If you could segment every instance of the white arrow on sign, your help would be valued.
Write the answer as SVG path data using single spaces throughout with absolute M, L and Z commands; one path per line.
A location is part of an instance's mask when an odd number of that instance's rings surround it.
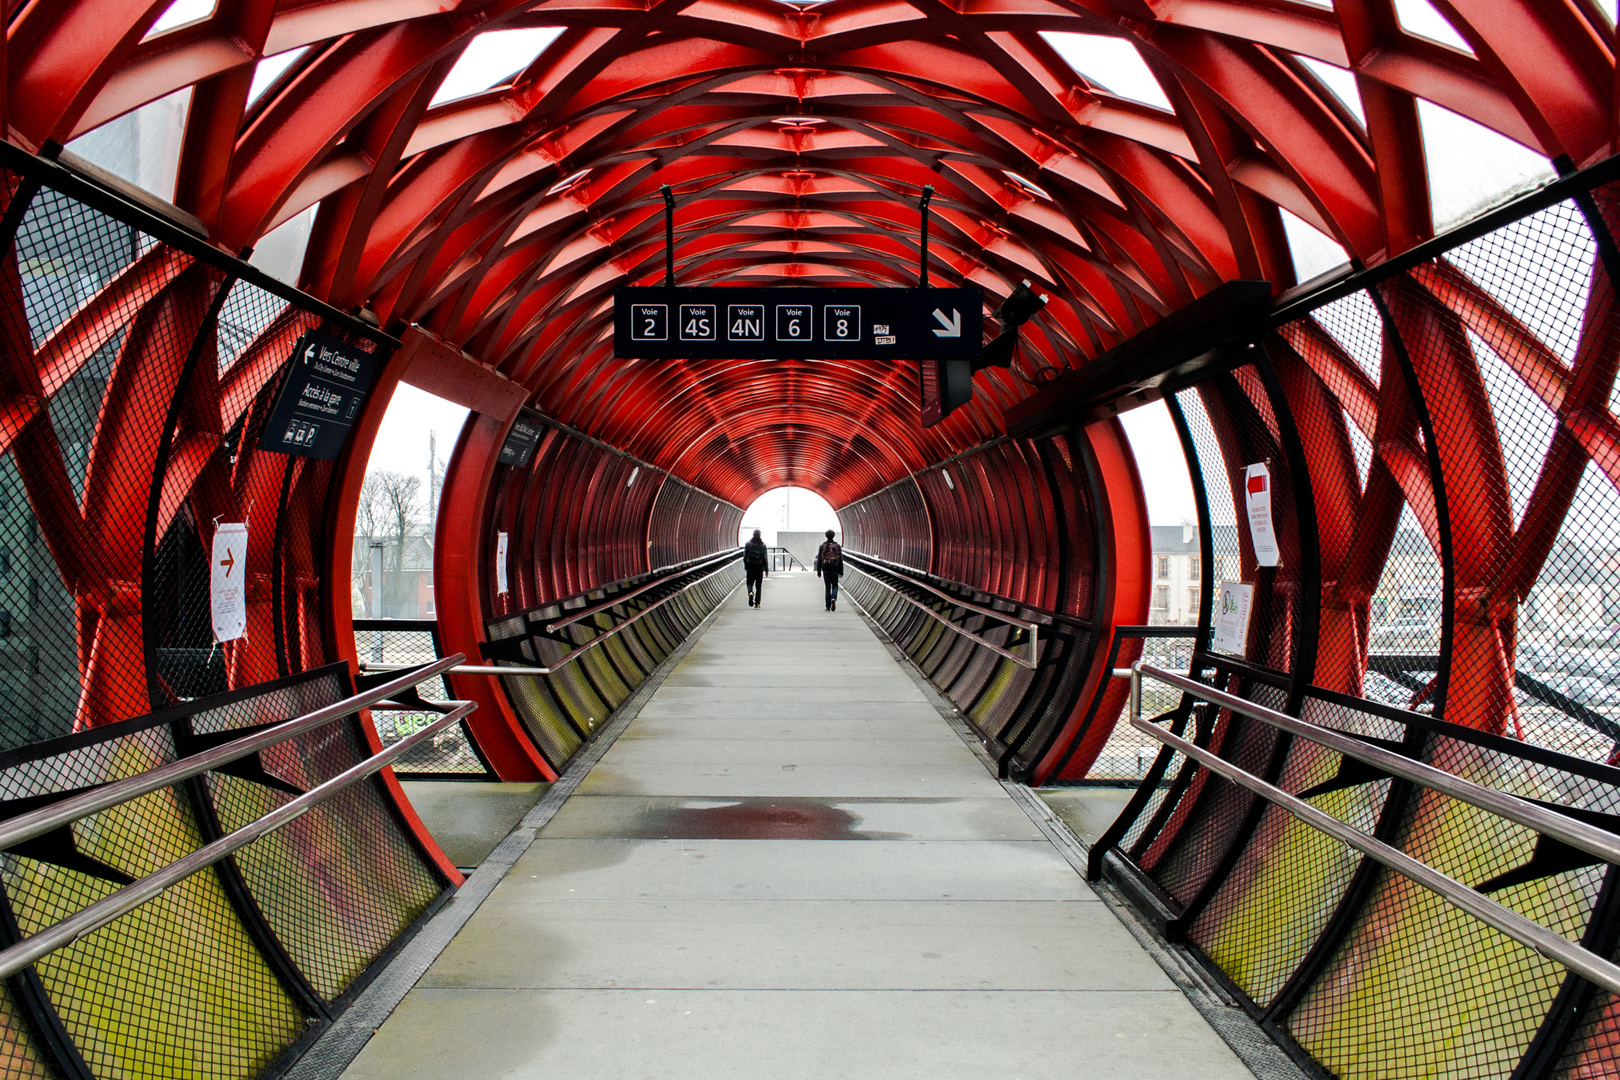
M 953 308 L 949 320 L 940 309 L 936 308 L 932 313 L 944 329 L 932 329 L 936 337 L 961 337 L 961 316 L 959 310 Z

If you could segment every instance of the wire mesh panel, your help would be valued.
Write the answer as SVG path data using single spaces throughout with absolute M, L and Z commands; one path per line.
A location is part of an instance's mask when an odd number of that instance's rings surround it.
M 12 809 L 170 761 L 199 738 L 294 715 L 313 698 L 277 681 L 327 663 L 325 556 L 335 473 L 332 463 L 257 451 L 257 441 L 300 333 L 317 328 L 373 352 L 382 335 L 255 273 L 169 225 L 40 163 L 24 163 L 43 180 L 5 246 L 0 377 L 15 404 L 0 422 L 0 788 Z M 444 890 L 381 786 L 363 785 L 211 871 L 196 874 L 133 913 L 38 962 L 38 990 L 22 1006 L 31 1023 L 50 1023 L 94 1075 L 254 1076 L 264 1074 Z M 286 769 L 238 771 L 155 793 L 0 855 L 0 870 L 14 932 L 29 934 L 288 798 L 290 789 L 361 759 L 366 745 L 351 724 L 340 736 L 280 747 Z M 220 645 L 212 639 L 208 551 L 217 526 L 245 522 L 246 636 Z M 10 999 L 0 1011 L 0 1073 L 30 1074 L 31 1034 L 6 1028 Z M 347 681 L 328 672 L 322 702 L 346 693 Z M 221 711 L 193 717 L 212 700 Z
M 1141 781 L 1163 746 L 1125 721 L 1126 709 L 1122 707 L 1113 717 L 1100 717 L 1095 721 L 1111 724 L 1111 733 L 1086 776 L 1086 782 L 1133 786 Z M 1193 637 L 1167 637 L 1155 636 L 1142 638 L 1141 662 L 1177 671 L 1188 671 L 1193 659 Z M 1141 707 L 1143 717 L 1159 717 L 1171 712 L 1181 704 L 1181 692 L 1154 682 L 1144 682 Z
M 150 478 L 151 441 L 164 429 L 170 396 L 221 277 L 181 253 L 150 244 L 135 228 L 47 189 L 36 196 L 24 215 L 10 256 L 20 277 L 20 291 L 0 315 L 5 335 L 20 348 L 6 352 L 12 385 L 35 394 L 42 407 L 8 431 L 0 477 L 0 627 L 6 645 L 5 700 L 9 746 L 142 713 L 149 707 L 140 648 L 139 604 L 109 603 L 141 579 L 141 528 Z M 81 683 L 81 657 L 99 645 L 107 659 L 106 670 Z
M 34 966 L 62 1024 L 95 1075 L 257 1076 L 303 1033 L 306 1015 L 278 979 L 239 920 L 216 874 L 202 871 L 116 922 L 43 958 Z M 56 842 L 37 841 L 0 855 L 0 879 L 19 930 L 27 936 L 201 846 L 203 836 L 184 792 L 170 787 L 80 821 Z M 176 759 L 169 726 L 119 725 L 92 743 L 76 736 L 37 745 L 0 761 L 0 791 L 15 807 L 141 772 Z
M 1253 586 L 1246 655 L 1242 657 L 1278 672 L 1291 672 L 1300 618 L 1302 553 L 1292 479 L 1271 401 L 1256 365 L 1249 364 L 1200 384 L 1197 390 L 1184 392 L 1178 399 L 1191 432 L 1209 506 L 1213 594 L 1218 595 L 1222 582 L 1248 583 Z M 1246 468 L 1263 465 L 1269 471 L 1270 515 L 1279 557 L 1274 567 L 1259 563 L 1248 527 Z
M 1189 902 L 1217 875 L 1248 812 L 1253 809 L 1256 796 L 1211 773 L 1198 772 L 1177 804 L 1176 814 L 1144 850 L 1138 862 L 1167 894 L 1184 904 Z M 1254 774 L 1264 774 L 1278 743 L 1277 731 L 1222 709 L 1215 722 L 1210 749 Z M 1259 684 L 1246 687 L 1242 696 L 1274 709 L 1283 704 L 1284 694 L 1275 687 Z
M 355 620 L 356 654 L 369 664 L 416 665 L 430 662 L 441 657 L 434 623 L 413 621 L 396 624 L 393 620 Z M 405 753 L 393 767 L 396 774 L 409 777 L 456 776 L 479 778 L 491 776 L 487 763 L 482 759 L 463 722 L 455 725 Z M 433 722 L 440 715 L 432 710 L 380 709 L 371 711 L 372 720 L 383 747 L 391 746 Z M 441 675 L 418 684 L 417 695 L 429 701 L 447 701 L 451 696 Z
M 1189 928 L 1188 935 L 1252 1000 L 1266 1004 L 1274 998 L 1324 931 L 1363 857 L 1345 844 L 1306 825 L 1284 811 L 1268 805 L 1256 831 L 1217 894 Z M 1388 778 L 1359 776 L 1338 754 L 1309 741 L 1295 739 L 1276 784 L 1308 799 L 1313 805 L 1370 834 L 1378 824 L 1391 785 Z M 1308 699 L 1302 718 L 1333 730 L 1398 744 L 1406 730 L 1398 721 L 1317 699 Z
M 250 892 L 281 945 L 322 1000 L 332 1004 L 438 897 L 444 886 L 399 824 L 380 782 L 368 781 L 351 787 L 232 856 Z M 207 787 L 220 828 L 228 832 L 246 825 L 369 756 L 370 751 L 352 719 L 344 719 L 265 749 L 251 767 L 208 773 Z M 202 738 L 247 730 L 265 722 L 288 718 L 341 699 L 349 689 L 340 669 L 240 702 L 198 712 L 189 718 L 190 734 Z
M 1253 580 L 1257 591 L 1247 661 L 1293 676 L 1308 718 L 1385 742 L 1482 783 L 1547 802 L 1609 815 L 1614 776 L 1595 773 L 1620 752 L 1620 471 L 1615 410 L 1620 398 L 1613 229 L 1620 216 L 1617 185 L 1574 176 L 1489 220 L 1290 303 L 1261 344 L 1276 386 L 1259 394 L 1242 366 L 1177 393 L 1204 480 L 1213 580 Z M 1184 929 L 1257 1011 L 1337 1076 L 1598 1076 L 1615 1072 L 1620 1012 L 1607 994 L 1588 994 L 1569 973 L 1280 813 L 1267 808 Z M 1345 766 L 1333 753 L 1291 743 L 1276 782 L 1563 934 L 1614 955 L 1620 924 L 1606 905 L 1608 869 L 1539 857 L 1534 835 L 1451 800 Z M 1217 836 L 1243 811 L 1217 784 L 1168 755 L 1163 791 L 1144 792 L 1115 826 L 1119 847 L 1173 896 L 1185 899 Z M 1252 572 L 1237 470 L 1293 429 L 1310 496 L 1299 499 L 1315 529 L 1321 594 Z M 1309 666 L 1278 650 L 1279 636 L 1310 642 L 1319 646 Z M 1210 744 L 1229 758 L 1245 749 L 1218 720 Z M 1290 685 L 1239 665 L 1229 673 Z
M 0 987 L 0 1078 L 7 1080 L 52 1080 L 61 1074 L 47 1059 L 40 1048 L 39 1043 L 22 1011 L 15 1002 L 9 988 Z

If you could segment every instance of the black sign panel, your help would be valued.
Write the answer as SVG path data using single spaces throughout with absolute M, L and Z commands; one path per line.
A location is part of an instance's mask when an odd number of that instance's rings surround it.
M 258 444 L 259 449 L 331 461 L 338 458 L 373 380 L 377 363 L 377 356 L 324 333 L 309 330 L 298 341 L 292 356 L 292 366 L 283 384 L 274 409 Z
M 539 414 L 526 409 L 521 411 L 511 426 L 498 456 L 498 464 L 527 469 L 543 432 L 544 424 Z
M 775 288 L 721 287 L 621 287 L 615 291 L 615 356 L 628 359 L 811 359 L 976 360 L 982 350 L 982 292 L 974 289 Z

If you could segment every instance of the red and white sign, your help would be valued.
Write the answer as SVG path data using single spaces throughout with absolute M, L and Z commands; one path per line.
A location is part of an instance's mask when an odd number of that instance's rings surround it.
M 498 533 L 498 537 L 495 564 L 498 594 L 504 594 L 509 591 L 508 572 L 507 566 L 509 545 L 509 536 L 507 532 L 503 531 Z
M 247 523 L 226 523 L 217 526 L 213 540 L 211 564 L 211 620 L 215 641 L 224 642 L 244 637 L 246 626 L 245 582 L 247 570 Z
M 1281 560 L 1273 525 L 1271 479 L 1267 465 L 1262 463 L 1247 466 L 1245 480 L 1245 497 L 1252 544 L 1258 565 L 1265 567 L 1276 567 Z

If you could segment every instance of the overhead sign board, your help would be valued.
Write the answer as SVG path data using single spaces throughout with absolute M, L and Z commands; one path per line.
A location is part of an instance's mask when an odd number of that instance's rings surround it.
M 626 359 L 815 359 L 976 360 L 982 349 L 983 295 L 975 289 L 789 288 L 719 287 L 621 287 L 615 291 L 615 356 Z
M 498 464 L 523 468 L 527 468 L 543 433 L 543 422 L 539 414 L 525 409 L 520 411 L 508 432 L 498 456 Z
M 324 333 L 308 331 L 299 339 L 292 356 L 292 365 L 283 384 L 276 405 L 258 443 L 259 449 L 332 461 L 339 456 L 372 383 L 377 365 L 377 356 Z

